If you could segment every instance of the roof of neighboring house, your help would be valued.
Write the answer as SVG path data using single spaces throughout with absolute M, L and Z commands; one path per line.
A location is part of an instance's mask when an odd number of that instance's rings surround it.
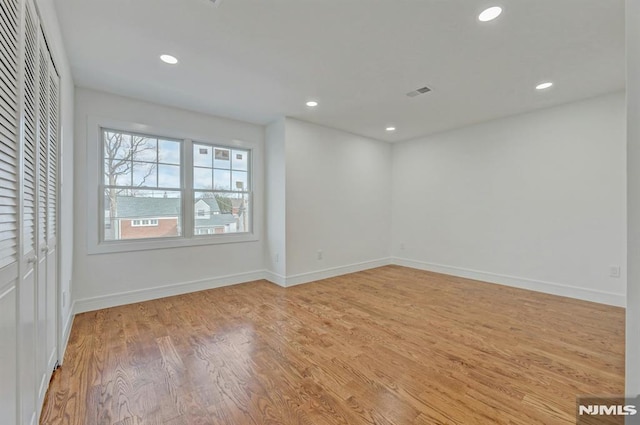
M 175 198 L 136 197 L 130 196 L 117 196 L 117 203 L 118 217 L 131 219 L 148 218 L 176 217 L 180 215 L 181 198 Z M 203 227 L 220 226 L 232 223 L 236 221 L 232 214 L 212 214 L 204 218 L 196 218 L 195 223 L 196 227 Z M 220 210 L 215 198 L 201 199 L 210 206 L 212 212 L 219 212 Z
M 234 223 L 238 220 L 231 214 L 216 214 L 206 218 L 196 218 L 195 223 L 196 228 L 208 227 L 221 226 Z
M 211 211 L 214 212 L 219 212 L 221 211 L 218 203 L 216 199 L 214 198 L 201 198 L 196 201 L 196 203 L 200 201 L 204 202 L 209 206 Z
M 180 215 L 181 202 L 181 198 L 166 198 L 144 197 L 122 196 L 117 196 L 117 217 L 122 218 L 174 217 Z

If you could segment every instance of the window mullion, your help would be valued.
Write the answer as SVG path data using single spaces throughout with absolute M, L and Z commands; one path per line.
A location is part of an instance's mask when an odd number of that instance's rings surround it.
M 98 207 L 99 221 L 100 225 L 98 227 L 98 237 L 100 241 L 104 240 L 106 217 L 105 205 L 104 198 L 105 198 L 106 186 L 103 184 L 104 180 L 104 165 L 102 165 L 101 170 L 101 178 L 100 182 L 98 186 Z M 113 218 L 109 216 L 109 223 L 113 223 Z M 102 156 L 102 163 L 104 163 L 104 159 Z
M 195 216 L 194 218 L 195 199 L 193 187 L 193 142 L 189 139 L 184 140 L 183 161 L 183 199 L 183 234 L 185 238 L 193 238 L 194 234 L 194 226 Z

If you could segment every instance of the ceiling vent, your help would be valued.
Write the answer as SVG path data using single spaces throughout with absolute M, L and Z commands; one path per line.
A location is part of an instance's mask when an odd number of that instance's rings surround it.
M 429 87 L 425 86 L 424 87 L 417 89 L 406 94 L 409 97 L 416 97 L 416 96 L 430 92 L 431 90 Z

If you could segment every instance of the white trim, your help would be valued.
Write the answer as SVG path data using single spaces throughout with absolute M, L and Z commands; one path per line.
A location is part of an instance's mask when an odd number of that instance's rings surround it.
M 226 233 L 210 235 L 193 235 L 198 237 L 189 238 L 177 237 L 157 238 L 135 239 L 126 239 L 114 241 L 108 241 L 93 247 L 89 247 L 88 254 L 90 255 L 139 251 L 188 247 L 221 244 L 236 243 L 255 242 L 259 241 L 258 235 L 248 233 L 238 233 Z
M 259 280 L 266 280 L 283 287 L 288 287 L 314 281 L 356 272 L 392 264 L 389 258 L 381 259 L 321 270 L 287 277 L 267 270 L 259 270 L 207 279 L 183 282 L 157 287 L 117 293 L 89 298 L 75 300 L 71 309 L 72 313 L 64 327 L 67 341 L 69 329 L 73 315 L 85 312 L 172 296 Z
M 624 295 L 577 287 L 569 285 L 542 281 L 431 263 L 415 260 L 390 257 L 310 272 L 286 276 L 267 270 L 259 270 L 207 279 L 183 282 L 157 287 L 124 292 L 76 300 L 73 302 L 71 310 L 63 329 L 63 344 L 61 353 L 64 354 L 68 340 L 73 316 L 80 313 L 183 294 L 259 280 L 266 280 L 282 287 L 288 287 L 389 265 L 396 265 L 455 276 L 539 292 L 621 307 L 625 307 L 626 299 Z
M 267 270 L 265 270 L 264 273 L 265 276 L 264 279 L 270 282 L 282 287 L 286 287 L 286 276 Z
M 438 264 L 409 259 L 397 258 L 392 258 L 392 264 L 428 271 L 476 280 L 555 295 L 567 297 L 604 304 L 622 307 L 626 307 L 626 299 L 625 295 L 573 286 L 560 283 L 543 281 L 494 273 L 452 266 Z
M 62 365 L 64 361 L 64 357 L 68 343 L 71 329 L 73 321 L 75 314 L 73 313 L 75 306 L 75 300 L 71 306 L 65 319 L 65 323 L 63 324 L 61 336 L 59 343 L 58 360 L 59 364 Z
M 289 287 L 297 285 L 347 274 L 392 264 L 391 258 L 383 258 L 381 259 L 373 260 L 336 267 L 310 272 L 287 276 L 285 282 L 285 287 Z
M 88 167 L 87 182 L 87 253 L 91 255 L 135 251 L 233 243 L 254 242 L 259 241 L 262 234 L 262 214 L 261 204 L 263 185 L 263 153 L 261 144 L 242 140 L 222 138 L 211 135 L 193 134 L 189 131 L 182 132 L 178 129 L 171 129 L 153 125 L 111 119 L 89 115 L 87 119 L 86 135 L 87 139 L 86 164 L 102 164 L 102 129 L 105 128 L 148 135 L 180 141 L 182 145 L 181 180 L 182 208 L 182 235 L 174 237 L 133 239 L 110 241 L 101 241 L 100 235 L 102 227 L 101 216 L 103 212 L 99 187 L 103 187 L 102 166 Z M 194 206 L 187 201 L 193 198 L 192 175 L 193 167 L 192 158 L 188 151 L 192 149 L 193 142 L 217 147 L 246 150 L 249 154 L 248 170 L 250 182 L 250 190 L 241 193 L 247 193 L 251 207 L 250 231 L 220 234 L 213 234 L 208 237 L 193 238 Z
M 214 278 L 183 282 L 156 287 L 117 293 L 89 298 L 74 300 L 72 312 L 75 314 L 107 308 L 134 303 L 205 290 L 242 283 L 264 279 L 265 275 L 264 270 L 255 271 L 230 275 L 222 276 Z
M 42 376 L 41 381 L 38 387 L 37 397 L 36 400 L 37 406 L 42 406 L 38 407 L 37 415 L 40 416 L 42 412 L 42 408 L 44 401 L 46 391 L 48 388 L 49 380 L 52 374 L 52 370 L 48 370 L 48 363 L 47 366 L 47 370 Z

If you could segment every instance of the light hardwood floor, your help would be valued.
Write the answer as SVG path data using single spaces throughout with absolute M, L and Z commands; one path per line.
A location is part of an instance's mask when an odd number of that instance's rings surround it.
M 121 425 L 268 424 L 280 425 L 439 424 L 575 424 L 576 394 L 622 394 L 624 387 L 624 309 L 394 266 L 389 266 L 285 289 L 260 281 L 82 314 L 75 318 L 64 365 L 54 375 L 44 406 L 41 424 Z

